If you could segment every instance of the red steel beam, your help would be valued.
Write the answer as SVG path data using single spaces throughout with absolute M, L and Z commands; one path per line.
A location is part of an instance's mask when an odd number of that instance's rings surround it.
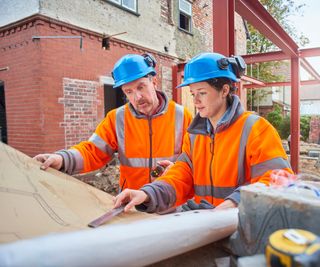
M 276 61 L 288 60 L 291 58 L 284 53 L 285 52 L 279 51 L 274 51 L 272 52 L 259 53 L 243 55 L 242 56 L 247 64 L 259 63 L 263 62 Z M 299 49 L 300 55 L 301 58 L 308 57 L 313 57 L 320 56 L 320 47 L 315 47 L 317 48 L 309 48 Z
M 276 61 L 287 60 L 291 58 L 285 54 L 281 51 L 274 51 L 276 52 L 271 52 L 256 54 L 251 54 L 242 56 L 247 64 L 251 64 L 264 62 L 271 61 Z M 320 80 L 320 75 L 307 60 L 302 57 L 301 58 L 301 65 L 310 75 L 316 79 Z M 300 51 L 304 51 L 307 53 L 304 53 L 310 56 L 318 55 L 317 54 L 318 50 L 316 49 L 315 49 L 311 51 L 306 51 L 307 49 L 303 49 Z M 319 47 L 319 51 L 320 53 L 320 49 Z
M 241 77 L 242 82 L 243 81 L 252 83 L 253 87 L 254 85 L 258 85 L 264 87 L 265 87 L 265 83 L 262 81 L 249 76 L 244 75 L 244 76 Z
M 300 56 L 303 57 L 311 57 L 320 56 L 320 47 L 315 47 L 317 48 L 310 48 L 300 49 Z
M 236 0 L 235 5 L 235 10 L 261 33 L 274 43 L 277 46 L 287 55 L 291 57 L 298 57 L 298 45 L 294 41 L 268 12 L 258 0 Z
M 303 68 L 311 75 L 315 78 L 315 79 L 320 80 L 320 76 L 319 74 L 313 67 L 305 58 L 301 58 L 300 63 Z
M 251 64 L 265 62 L 276 61 L 280 61 L 288 59 L 290 59 L 291 58 L 284 53 L 285 52 L 279 51 L 273 51 L 275 52 L 271 52 L 252 54 L 242 55 L 242 56 L 247 64 Z
M 264 83 L 264 85 L 250 84 L 246 84 L 245 83 L 244 88 L 249 89 L 257 89 L 257 90 L 262 88 L 269 87 L 274 87 L 287 86 L 291 86 L 291 82 L 289 81 L 287 82 L 278 82 Z M 301 81 L 300 84 L 304 86 L 307 85 L 311 85 L 320 84 L 320 81 L 318 80 L 304 80 L 306 81 Z
M 299 106 L 300 98 L 299 90 L 300 85 L 299 62 L 299 58 L 292 58 L 291 61 L 291 104 L 291 138 L 290 157 L 291 165 L 294 172 L 297 173 L 299 172 L 299 165 L 300 143 L 300 110 Z
M 235 29 L 234 20 L 235 12 L 235 7 L 234 0 L 212 0 L 213 8 L 213 51 L 220 53 L 226 56 L 234 55 L 235 51 L 235 39 L 234 35 Z

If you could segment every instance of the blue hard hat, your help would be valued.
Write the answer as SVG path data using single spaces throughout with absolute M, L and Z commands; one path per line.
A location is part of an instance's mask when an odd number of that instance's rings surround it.
M 238 81 L 237 76 L 231 64 L 228 60 L 231 59 L 226 57 L 221 54 L 217 53 L 201 53 L 190 60 L 186 65 L 184 71 L 184 79 L 183 83 L 176 87 L 178 88 L 189 85 L 195 83 L 215 78 L 228 78 L 236 83 Z
M 143 77 L 149 74 L 156 75 L 155 67 L 156 63 L 155 59 L 149 54 L 140 55 L 134 54 L 129 54 L 124 56 L 119 60 L 115 63 L 112 73 L 112 75 L 115 83 L 112 88 L 116 88 L 133 81 Z

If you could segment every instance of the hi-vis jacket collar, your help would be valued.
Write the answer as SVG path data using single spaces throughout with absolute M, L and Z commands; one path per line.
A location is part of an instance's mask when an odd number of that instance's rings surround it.
M 243 107 L 241 105 L 239 97 L 236 95 L 231 96 L 233 97 L 232 105 L 228 107 L 228 108 L 222 117 L 219 121 L 215 130 L 215 133 L 220 132 L 224 130 L 230 126 L 244 111 Z M 192 134 L 211 135 L 212 133 L 209 129 L 213 126 L 209 127 L 208 128 L 208 124 L 211 125 L 208 118 L 201 118 L 199 114 L 197 114 L 190 125 L 187 131 L 187 132 Z
M 160 98 L 164 101 L 158 101 L 163 104 L 162 105 L 158 112 L 155 114 L 151 116 L 139 113 L 137 110 L 135 110 L 131 103 L 128 103 L 128 106 L 130 111 L 133 115 L 135 117 L 139 119 L 148 119 L 152 118 L 157 117 L 163 114 L 167 111 L 169 102 L 168 98 L 164 92 L 156 90 L 157 96 L 159 100 Z

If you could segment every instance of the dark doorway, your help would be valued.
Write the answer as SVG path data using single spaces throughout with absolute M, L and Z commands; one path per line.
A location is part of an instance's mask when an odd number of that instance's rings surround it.
M 115 89 L 111 86 L 113 85 L 104 85 L 104 98 L 105 114 L 106 114 L 111 110 L 119 107 L 126 103 L 126 97 L 120 88 L 116 89 Z
M 4 83 L 0 81 L 0 135 L 1 139 L 0 139 L 2 142 L 7 144 L 8 140 L 7 139 L 7 130 L 6 113 L 5 96 L 4 87 Z

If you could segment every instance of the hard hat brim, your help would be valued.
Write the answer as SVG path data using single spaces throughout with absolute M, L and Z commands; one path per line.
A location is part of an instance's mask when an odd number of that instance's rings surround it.
M 136 75 L 125 78 L 119 81 L 113 85 L 113 88 L 117 88 L 120 87 L 125 84 L 132 82 L 145 76 L 149 74 L 154 76 L 156 75 L 156 71 L 152 68 L 150 67 L 144 72 L 142 72 Z
M 175 88 L 179 88 L 187 86 L 191 84 L 201 82 L 212 79 L 217 78 L 227 78 L 233 81 L 234 82 L 239 82 L 240 80 L 236 78 L 236 76 L 233 77 L 235 78 L 231 78 L 228 76 L 220 76 L 216 77 L 208 76 L 209 77 L 194 78 L 190 78 L 186 80 Z

